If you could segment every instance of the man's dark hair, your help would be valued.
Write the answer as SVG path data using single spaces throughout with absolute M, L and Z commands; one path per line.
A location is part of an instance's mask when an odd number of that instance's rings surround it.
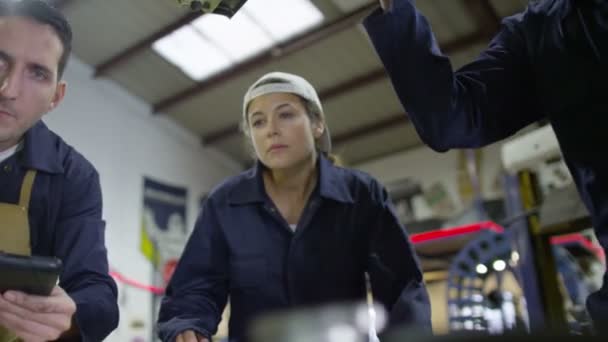
M 4 0 L 0 0 L 0 17 L 17 16 L 28 18 L 40 23 L 51 26 L 60 40 L 63 46 L 63 52 L 59 61 L 58 68 L 58 80 L 62 77 L 64 71 L 70 54 L 72 49 L 72 30 L 65 16 L 56 8 L 41 0 L 22 0 L 18 1 Z

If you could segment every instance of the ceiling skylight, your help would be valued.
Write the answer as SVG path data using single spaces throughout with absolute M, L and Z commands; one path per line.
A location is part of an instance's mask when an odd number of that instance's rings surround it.
M 283 41 L 296 35 L 319 23 L 323 20 L 323 14 L 308 0 L 250 0 L 251 4 L 247 3 L 244 8 L 247 14 L 250 14 L 276 41 Z
M 225 53 L 229 59 L 233 62 L 244 59 L 271 46 L 273 41 L 245 12 L 240 15 L 236 14 L 230 22 L 225 17 L 217 15 L 204 15 L 192 23 L 192 25 L 204 39 L 211 42 Z
M 182 70 L 194 80 L 201 81 L 272 46 L 284 41 L 321 23 L 323 19 L 322 13 L 308 0 L 249 0 L 232 19 L 217 15 L 204 15 L 188 25 L 182 27 L 153 43 L 152 48 L 161 56 Z
M 204 78 L 220 70 L 229 66 L 230 62 L 218 48 L 203 38 L 190 25 L 177 30 L 154 43 L 153 48 L 162 56 L 167 60 L 174 64 L 192 78 L 196 80 Z

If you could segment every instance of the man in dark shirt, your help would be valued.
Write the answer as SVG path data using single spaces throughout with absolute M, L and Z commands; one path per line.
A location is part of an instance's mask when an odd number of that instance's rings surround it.
M 71 48 L 71 29 L 62 14 L 41 0 L 24 0 L 19 2 L 0 0 L 0 251 L 24 255 L 56 256 L 63 261 L 63 268 L 59 283 L 48 297 L 35 296 L 16 291 L 7 291 L 0 295 L 0 341 L 44 341 L 57 339 L 91 341 L 101 341 L 118 325 L 117 286 L 108 274 L 107 253 L 104 241 L 104 226 L 100 185 L 97 171 L 86 159 L 45 126 L 40 120 L 43 115 L 57 107 L 64 97 L 66 85 L 61 79 Z
M 427 20 L 415 7 L 412 0 L 379 0 L 382 8 L 365 19 L 364 25 L 389 75 L 399 97 L 422 140 L 436 151 L 445 151 L 451 148 L 474 148 L 484 146 L 508 137 L 527 125 L 542 119 L 548 119 L 554 128 L 565 159 L 583 200 L 590 212 L 597 237 L 604 250 L 608 249 L 608 164 L 603 148 L 608 128 L 608 98 L 605 84 L 608 74 L 608 1 L 596 0 L 548 0 L 531 2 L 526 11 L 505 19 L 499 32 L 476 60 L 454 72 L 448 58 L 441 53 Z M 606 329 L 608 321 L 608 277 L 605 273 L 603 288 L 588 298 L 587 307 L 598 328 Z

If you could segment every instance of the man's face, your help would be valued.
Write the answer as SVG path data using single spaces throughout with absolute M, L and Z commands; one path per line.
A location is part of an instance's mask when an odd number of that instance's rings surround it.
M 57 106 L 65 94 L 65 82 L 58 82 L 58 65 L 64 49 L 59 38 L 51 27 L 23 17 L 0 17 L 0 151 L 6 150 L 19 142 L 25 132 L 35 124 L 43 115 Z

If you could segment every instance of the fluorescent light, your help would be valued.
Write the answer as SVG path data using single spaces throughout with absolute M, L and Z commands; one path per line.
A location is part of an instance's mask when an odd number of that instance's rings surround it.
M 272 39 L 243 11 L 239 11 L 232 19 L 217 15 L 203 15 L 192 23 L 192 26 L 198 30 L 201 34 L 215 45 L 229 57 L 231 61 L 236 62 L 241 61 L 273 45 Z
M 480 274 L 486 274 L 488 272 L 488 268 L 483 264 L 478 264 L 476 267 L 476 272 Z
M 185 72 L 187 75 L 196 80 L 200 80 L 216 72 L 229 66 L 230 62 L 221 51 L 200 36 L 191 26 L 184 26 L 165 37 L 157 41 L 153 45 L 153 49 L 162 56 Z
M 495 260 L 493 263 L 493 269 L 496 271 L 500 272 L 505 270 L 506 268 L 506 264 L 504 260 Z
M 260 0 L 248 2 L 241 10 L 248 14 L 277 41 L 284 41 L 318 24 L 323 21 L 323 15 L 310 0 Z

